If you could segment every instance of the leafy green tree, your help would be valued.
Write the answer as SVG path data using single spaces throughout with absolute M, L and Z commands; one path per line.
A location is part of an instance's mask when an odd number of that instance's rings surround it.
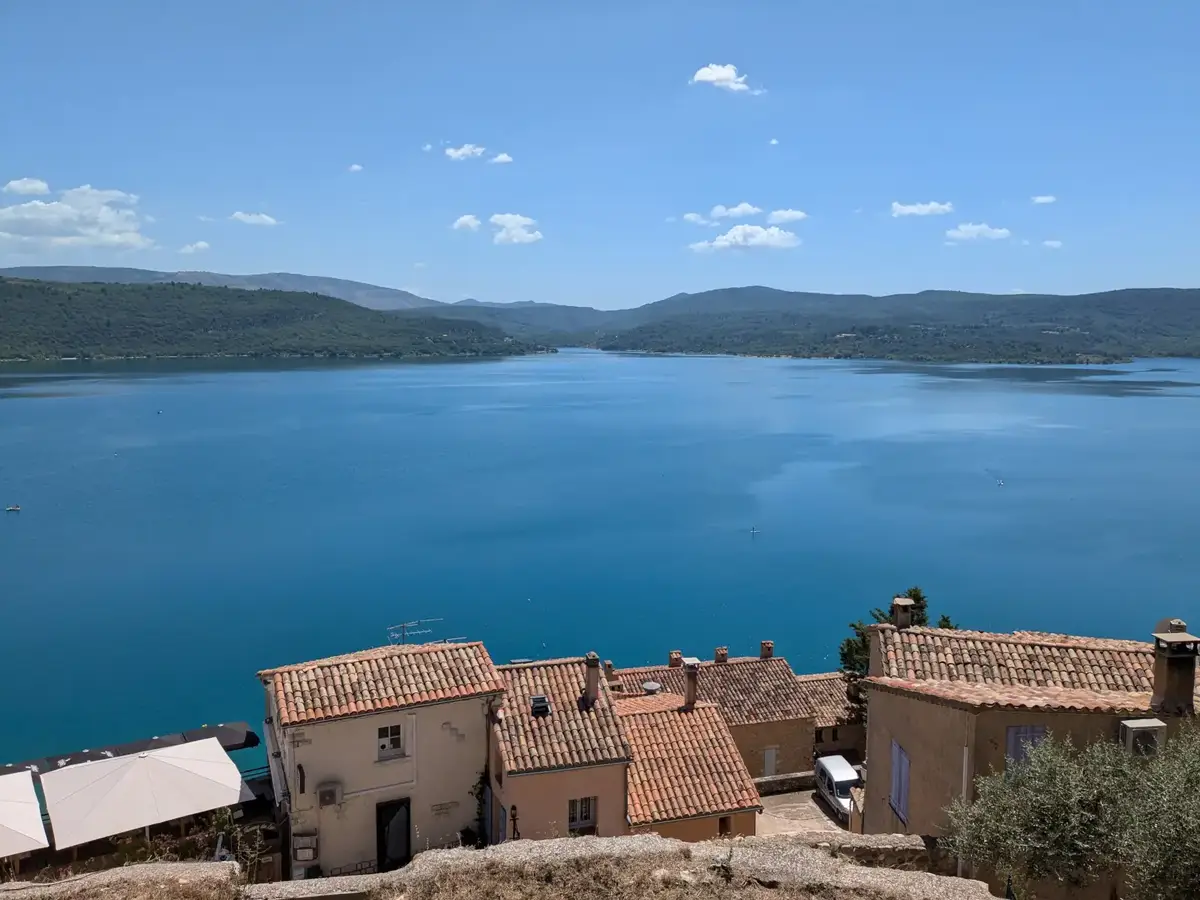
M 1025 761 L 1009 762 L 1004 772 L 978 777 L 974 801 L 968 804 L 959 799 L 948 808 L 949 825 L 941 847 L 971 864 L 986 866 L 1013 880 L 1022 898 L 1034 897 L 1040 884 L 1058 882 L 1075 888 L 1087 885 L 1104 876 L 1119 884 L 1125 900 L 1193 900 L 1200 895 L 1200 732 L 1189 722 L 1153 756 L 1133 756 L 1114 741 L 1100 741 L 1081 748 L 1051 735 L 1028 750 Z

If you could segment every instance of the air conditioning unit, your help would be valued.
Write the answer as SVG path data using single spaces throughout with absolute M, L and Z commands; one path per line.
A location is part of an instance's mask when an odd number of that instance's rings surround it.
M 1155 718 L 1127 720 L 1120 722 L 1120 740 L 1127 752 L 1138 755 L 1150 755 L 1155 753 L 1166 739 L 1166 724 Z
M 343 800 L 343 791 L 341 782 L 326 782 L 317 786 L 318 804 L 319 808 L 334 806 L 341 804 Z

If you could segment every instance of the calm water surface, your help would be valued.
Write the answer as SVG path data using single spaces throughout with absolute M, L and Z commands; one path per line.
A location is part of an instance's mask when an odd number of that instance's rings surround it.
M 385 643 L 388 624 L 438 616 L 432 637 L 483 638 L 497 660 L 597 652 L 627 666 L 663 660 L 673 647 L 704 658 L 723 643 L 742 655 L 770 636 L 798 671 L 831 670 L 847 622 L 916 582 L 962 625 L 993 629 L 1034 628 L 1143 638 L 1162 615 L 1199 620 L 1200 362 L 1158 361 L 1110 369 L 912 366 L 718 358 L 644 358 L 569 351 L 555 356 L 475 364 L 172 368 L 154 364 L 46 370 L 0 367 L 0 506 L 19 502 L 25 510 L 0 517 L 0 763 L 222 721 L 261 718 L 257 669 Z

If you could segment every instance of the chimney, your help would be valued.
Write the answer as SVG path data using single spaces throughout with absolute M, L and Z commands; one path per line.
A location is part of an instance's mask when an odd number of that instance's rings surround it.
M 1186 623 L 1177 618 L 1166 623 L 1166 630 L 1154 633 L 1154 654 L 1153 687 L 1151 706 L 1154 712 L 1161 716 L 1181 716 L 1194 714 L 1194 696 L 1198 648 L 1200 639 L 1188 633 Z
M 648 695 L 655 695 L 659 693 L 661 686 L 658 682 L 652 681 L 648 681 L 643 683 L 642 687 L 645 694 Z
M 891 610 L 893 623 L 897 629 L 905 629 L 911 627 L 914 603 L 913 599 L 906 597 L 898 597 L 893 598 Z
M 551 711 L 548 697 L 544 694 L 533 694 L 530 699 L 531 705 L 531 715 L 536 718 L 540 718 L 549 716 Z
M 617 681 L 614 664 L 611 660 L 605 660 L 603 663 L 603 668 L 605 680 L 611 685 L 613 682 Z
M 682 666 L 683 662 L 682 653 L 680 650 L 672 650 L 669 654 L 669 667 L 673 668 Z
M 766 660 L 773 658 L 774 646 L 774 642 L 771 640 L 763 640 L 760 644 L 760 659 Z
M 697 699 L 698 689 L 698 682 L 699 664 L 696 662 L 690 662 L 684 667 L 685 681 L 685 700 L 683 709 L 690 712 L 694 707 Z
M 597 702 L 599 691 L 600 667 L 600 660 L 596 652 L 588 652 L 585 657 L 586 676 L 583 697 L 584 706 L 589 709 Z
M 727 663 L 729 658 L 728 646 L 716 647 L 714 658 L 714 661 L 719 664 Z

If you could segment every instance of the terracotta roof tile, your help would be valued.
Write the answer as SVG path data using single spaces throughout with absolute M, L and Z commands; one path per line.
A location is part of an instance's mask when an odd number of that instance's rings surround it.
M 394 645 L 261 671 L 257 675 L 274 693 L 280 726 L 284 726 L 328 720 L 425 704 L 501 693 L 504 685 L 482 642 L 457 644 Z
M 718 705 L 727 723 L 733 726 L 806 718 L 809 714 L 809 703 L 785 658 L 732 657 L 727 663 L 705 662 L 700 663 L 698 682 L 698 699 Z M 683 667 L 662 666 L 619 669 L 614 673 L 627 695 L 643 694 L 642 684 L 648 681 L 660 683 L 663 691 L 682 695 L 686 689 Z
M 814 725 L 818 728 L 832 727 L 854 720 L 855 712 L 847 696 L 847 681 L 841 672 L 797 675 L 796 680 L 804 697 L 806 715 L 814 719 Z
M 582 657 L 499 666 L 499 671 L 506 688 L 506 696 L 495 730 L 506 774 L 515 774 L 628 761 L 630 757 L 629 743 L 613 708 L 613 702 L 602 674 L 598 672 L 600 685 L 597 701 L 589 710 L 579 702 L 586 682 L 585 661 Z M 550 713 L 542 718 L 531 714 L 531 696 L 542 693 L 549 699 Z
M 960 681 L 912 680 L 884 677 L 873 677 L 865 680 L 873 687 L 887 691 L 935 698 L 973 707 L 1060 711 L 1097 712 L 1120 714 L 1137 714 L 1150 712 L 1151 693 L 1147 692 L 1099 691 L 1073 688 L 975 683 Z
M 879 632 L 884 676 L 913 680 L 962 681 L 1009 685 L 1046 686 L 1099 691 L 1149 692 L 1153 686 L 1153 645 L 1143 642 L 1028 632 L 1006 634 L 916 627 L 900 630 L 888 625 L 872 627 Z
M 690 711 L 683 711 L 684 696 L 670 694 L 617 698 L 615 707 L 628 735 L 633 755 L 628 778 L 628 819 L 635 826 L 688 818 L 719 815 L 760 809 L 759 795 L 725 721 L 716 705 L 699 701 Z

